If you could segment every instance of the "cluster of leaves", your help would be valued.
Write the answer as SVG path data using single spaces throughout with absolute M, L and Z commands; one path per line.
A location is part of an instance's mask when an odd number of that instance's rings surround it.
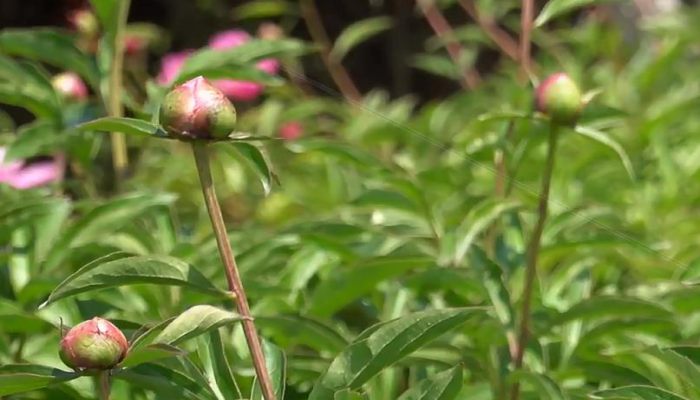
M 627 45 L 618 25 L 586 13 L 572 30 L 569 12 L 600 2 L 552 0 L 538 18 L 534 38 L 541 71 L 565 68 L 587 88 L 601 88 L 575 129 L 562 135 L 552 190 L 551 215 L 544 233 L 533 313 L 533 331 L 522 371 L 510 369 L 509 338 L 514 334 L 523 285 L 523 252 L 532 227 L 547 124 L 531 114 L 531 90 L 518 80 L 518 65 L 505 59 L 478 88 L 418 107 L 412 98 L 391 99 L 381 91 L 368 92 L 357 105 L 330 97 L 303 95 L 293 82 L 262 75 L 248 64 L 270 56 L 291 62 L 314 49 L 295 38 L 255 42 L 221 53 L 202 50 L 190 59 L 178 81 L 197 75 L 261 80 L 271 86 L 268 97 L 241 113 L 241 131 L 232 142 L 215 143 L 217 184 L 241 272 L 265 346 L 268 365 L 280 399 L 504 399 L 512 382 L 521 382 L 524 398 L 692 399 L 700 396 L 700 350 L 693 345 L 700 335 L 696 279 L 700 276 L 696 203 L 700 195 L 697 130 L 700 120 L 692 111 L 700 97 L 693 60 L 696 12 L 652 19 L 635 32 L 640 45 Z M 199 194 L 188 145 L 163 139 L 155 113 L 166 89 L 149 82 L 144 100 L 122 96 L 132 118 L 107 118 L 100 102 L 65 105 L 52 88 L 46 67 L 78 72 L 96 94 L 106 94 L 112 59 L 109 45 L 94 58 L 78 49 L 71 34 L 47 29 L 0 31 L 0 102 L 29 109 L 37 120 L 16 128 L 3 113 L 0 122 L 12 133 L 6 158 L 25 158 L 49 152 L 66 152 L 73 175 L 55 187 L 24 192 L 0 186 L 0 396 L 12 398 L 92 399 L 93 381 L 63 368 L 57 354 L 61 324 L 72 325 L 96 315 L 110 319 L 130 337 L 130 354 L 114 374 L 113 398 L 261 399 L 231 298 L 227 294 L 215 243 Z M 109 194 L 102 131 L 127 133 L 136 159 L 118 192 Z M 339 60 L 366 37 L 380 33 L 388 20 L 376 19 L 349 27 L 331 52 Z M 239 17 L 256 18 L 294 12 L 293 2 L 257 1 L 237 10 Z M 506 27 L 519 24 L 513 1 L 475 3 Z M 430 72 L 442 71 L 444 43 L 437 39 L 418 57 Z M 303 124 L 305 138 L 293 141 L 267 140 L 288 120 Z M 113 8 L 117 1 L 94 0 L 109 42 Z M 458 40 L 490 42 L 485 34 L 470 24 Z M 494 156 L 505 159 L 503 171 L 494 166 Z

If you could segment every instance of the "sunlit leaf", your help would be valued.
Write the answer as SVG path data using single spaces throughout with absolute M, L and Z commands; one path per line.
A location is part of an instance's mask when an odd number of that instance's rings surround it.
M 339 355 L 334 360 L 313 388 L 309 400 L 317 400 L 328 399 L 337 391 L 348 388 L 357 389 L 383 369 L 395 363 L 432 340 L 459 326 L 475 313 L 483 311 L 478 308 L 460 308 L 456 309 L 433 310 L 421 312 L 409 315 L 387 322 L 382 323 L 365 331 Z
M 388 29 L 392 26 L 392 19 L 388 17 L 374 17 L 358 21 L 345 28 L 336 40 L 330 55 L 337 60 L 341 60 L 355 47 L 372 37 Z
M 461 365 L 439 373 L 418 383 L 412 388 L 401 395 L 398 400 L 425 400 L 429 399 L 436 400 L 456 400 L 462 388 L 463 382 Z
M 64 298 L 91 291 L 128 285 L 141 284 L 149 284 L 183 286 L 195 290 L 222 296 L 222 291 L 216 288 L 200 273 L 192 266 L 175 258 L 164 256 L 127 256 L 119 258 L 110 256 L 94 261 L 81 268 L 56 287 L 43 305 L 44 306 Z

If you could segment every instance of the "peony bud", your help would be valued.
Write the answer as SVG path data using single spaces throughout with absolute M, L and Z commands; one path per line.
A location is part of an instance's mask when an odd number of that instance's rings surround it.
M 582 97 L 581 93 L 575 82 L 565 73 L 560 72 L 549 76 L 537 88 L 535 94 L 535 102 L 537 110 L 549 116 L 554 122 L 566 124 L 571 124 L 575 122 L 579 115 L 583 106 Z
M 97 36 L 99 29 L 99 23 L 95 14 L 88 8 L 80 8 L 70 12 L 67 17 L 69 23 L 71 27 L 80 33 L 89 37 Z
M 279 129 L 279 135 L 281 139 L 288 140 L 293 140 L 297 139 L 302 136 L 304 130 L 303 126 L 300 122 L 296 121 L 290 121 L 281 125 Z
M 108 321 L 98 317 L 85 321 L 70 329 L 61 341 L 60 357 L 65 364 L 74 369 L 92 369 L 105 370 L 113 368 L 124 359 L 128 351 L 128 342 L 124 335 L 118 328 Z
M 85 100 L 88 96 L 88 89 L 80 77 L 76 73 L 70 72 L 65 72 L 57 75 L 52 79 L 52 83 L 56 91 L 65 98 L 69 100 L 80 101 Z
M 236 111 L 233 105 L 222 92 L 213 86 L 201 76 L 190 80 L 174 89 L 166 95 L 160 110 L 160 123 L 172 137 L 184 140 L 201 139 L 221 139 L 226 137 L 234 130 L 236 122 Z

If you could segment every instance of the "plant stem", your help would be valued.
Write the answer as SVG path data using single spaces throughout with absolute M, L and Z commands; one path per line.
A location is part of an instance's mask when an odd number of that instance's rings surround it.
M 123 36 L 128 17 L 128 13 L 130 6 L 130 0 L 121 0 L 119 7 L 117 24 L 115 28 L 113 48 L 113 56 L 110 68 L 109 83 L 109 97 L 107 101 L 107 110 L 110 117 L 120 117 L 124 114 L 121 99 L 121 95 L 123 75 L 124 53 L 124 43 Z M 120 182 L 123 178 L 128 165 L 128 157 L 126 140 L 123 134 L 114 131 L 111 135 L 111 141 L 112 159 L 116 181 Z
M 533 23 L 534 11 L 534 0 L 522 0 L 521 23 L 520 50 L 520 56 L 521 66 L 525 76 L 529 76 L 531 72 L 531 35 Z
M 111 391 L 110 378 L 109 371 L 101 371 L 98 376 L 98 387 L 99 385 L 98 391 L 100 400 L 109 400 Z
M 518 44 L 509 34 L 509 33 L 502 29 L 490 18 L 483 18 L 478 11 L 474 2 L 474 0 L 458 0 L 459 4 L 467 13 L 481 28 L 501 50 L 507 56 L 514 60 L 518 60 Z
M 243 318 L 242 325 L 256 373 L 265 399 L 270 400 L 275 400 L 275 395 L 265 362 L 264 355 L 252 316 L 233 252 L 231 248 L 219 203 L 218 203 L 212 179 L 209 152 L 206 143 L 195 143 L 192 146 L 203 194 L 216 239 L 219 252 L 225 269 L 229 290 L 235 297 L 238 311 Z
M 524 354 L 530 333 L 531 305 L 535 279 L 537 275 L 537 263 L 542 235 L 548 212 L 548 205 L 551 180 L 555 162 L 555 157 L 558 135 L 558 127 L 556 123 L 551 123 L 548 143 L 547 158 L 542 180 L 538 208 L 538 218 L 528 245 L 526 255 L 525 285 L 524 287 L 517 344 L 513 361 L 514 370 L 518 370 L 522 367 Z M 511 400 L 518 400 L 520 392 L 520 386 L 516 381 L 511 388 Z
M 348 72 L 339 61 L 334 59 L 331 55 L 332 43 L 327 32 L 322 24 L 321 16 L 313 0 L 302 0 L 300 3 L 300 10 L 312 40 L 320 46 L 321 57 L 333 80 L 345 99 L 351 101 L 359 101 L 362 97 L 360 92 L 352 80 Z
M 446 42 L 446 46 L 451 59 L 457 66 L 461 70 L 463 66 L 463 58 L 464 50 L 454 36 L 454 31 L 447 20 L 436 5 L 433 0 L 419 0 L 418 3 L 426 20 L 427 20 L 431 28 L 440 39 Z M 463 87 L 467 89 L 473 89 L 480 83 L 481 79 L 478 73 L 475 69 L 465 68 L 461 82 Z

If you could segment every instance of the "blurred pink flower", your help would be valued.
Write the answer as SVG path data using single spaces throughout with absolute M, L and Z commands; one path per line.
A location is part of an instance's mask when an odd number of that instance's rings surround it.
M 135 35 L 131 35 L 127 34 L 124 39 L 124 50 L 127 55 L 134 55 L 139 53 L 146 49 L 148 45 L 147 41 L 143 38 Z
M 56 75 L 52 80 L 52 83 L 57 92 L 61 94 L 65 98 L 78 101 L 85 100 L 88 96 L 88 91 L 87 87 L 79 75 L 73 72 L 65 72 Z
M 222 79 L 214 81 L 213 84 L 223 92 L 228 97 L 234 100 L 245 101 L 250 101 L 254 100 L 262 94 L 264 86 L 254 82 Z M 249 41 L 251 37 L 248 33 L 242 30 L 228 30 L 216 34 L 210 38 L 209 47 L 216 50 L 222 50 L 234 48 L 242 45 Z M 257 68 L 269 74 L 276 74 L 279 70 L 279 61 L 272 59 L 266 59 L 257 62 Z
M 183 65 L 192 52 L 191 50 L 186 50 L 181 52 L 169 53 L 163 57 L 161 63 L 161 70 L 157 78 L 157 82 L 163 85 L 169 85 L 174 81 Z
M 218 33 L 211 37 L 209 41 L 209 47 L 213 49 L 217 49 L 222 50 L 237 47 L 249 41 L 251 37 L 248 33 L 242 30 L 226 30 Z
M 290 121 L 283 124 L 282 125 L 279 130 L 279 135 L 282 139 L 287 140 L 293 140 L 297 139 L 302 136 L 303 132 L 303 125 L 298 121 Z
M 63 179 L 64 160 L 64 156 L 58 156 L 51 160 L 45 161 L 41 161 L 28 164 L 22 161 L 13 161 L 8 163 L 4 163 L 4 159 L 6 152 L 6 148 L 0 147 L 0 182 L 19 190 L 29 189 L 45 185 Z
M 212 80 L 212 84 L 220 90 L 228 97 L 233 100 L 244 101 L 250 101 L 254 100 L 260 96 L 264 89 L 263 85 L 255 82 L 227 79 Z M 161 70 L 157 79 L 158 83 L 166 85 L 172 83 L 192 51 L 185 51 L 183 52 L 171 53 L 162 58 Z M 251 36 L 246 32 L 242 30 L 228 30 L 217 33 L 210 38 L 209 47 L 215 50 L 224 50 L 238 47 L 251 40 Z M 258 69 L 272 75 L 278 73 L 280 66 L 279 62 L 274 59 L 265 59 L 258 62 L 256 65 Z

